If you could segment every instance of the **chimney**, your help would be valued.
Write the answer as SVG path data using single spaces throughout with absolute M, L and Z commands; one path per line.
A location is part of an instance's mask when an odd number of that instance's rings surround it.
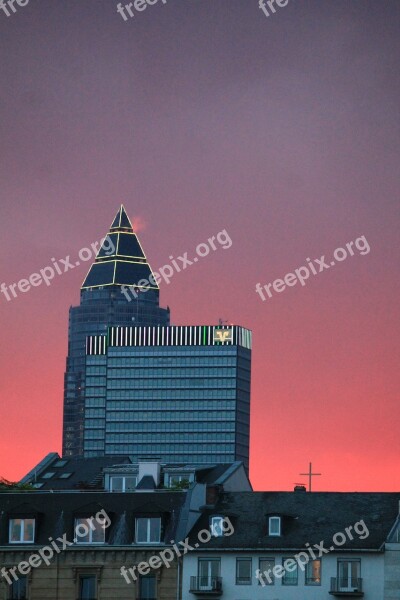
M 307 490 L 306 491 L 306 486 L 302 485 L 296 485 L 294 488 L 294 492 L 306 492 Z
M 160 484 L 160 479 L 161 465 L 159 461 L 150 461 L 152 460 L 147 461 L 139 462 L 138 483 L 139 484 L 143 477 L 147 476 L 151 476 L 154 480 L 157 489 Z
M 217 485 L 207 485 L 206 492 L 206 504 L 211 506 L 216 504 L 218 500 L 221 489 L 221 486 Z

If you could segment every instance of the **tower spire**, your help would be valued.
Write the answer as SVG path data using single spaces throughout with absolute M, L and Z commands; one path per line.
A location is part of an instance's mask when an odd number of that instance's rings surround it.
M 119 209 L 113 222 L 110 228 L 110 232 L 116 232 L 120 231 L 124 232 L 133 233 L 133 227 L 123 204 L 121 204 Z
M 148 261 L 138 238 L 133 228 L 124 206 L 121 204 L 101 247 L 82 285 L 81 290 L 110 286 L 132 286 L 138 289 L 155 290 L 159 289 Z

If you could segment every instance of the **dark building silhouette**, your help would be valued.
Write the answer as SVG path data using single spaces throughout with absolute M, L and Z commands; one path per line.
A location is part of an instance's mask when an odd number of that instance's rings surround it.
M 63 455 L 67 457 L 83 455 L 83 438 L 85 395 L 85 348 L 86 336 L 104 334 L 110 326 L 133 326 L 168 325 L 170 321 L 169 309 L 159 307 L 159 288 L 153 276 L 150 266 L 123 206 L 121 206 L 82 286 L 79 306 L 71 307 L 69 313 L 69 336 L 64 391 Z M 131 287 L 132 293 L 126 293 L 126 287 Z

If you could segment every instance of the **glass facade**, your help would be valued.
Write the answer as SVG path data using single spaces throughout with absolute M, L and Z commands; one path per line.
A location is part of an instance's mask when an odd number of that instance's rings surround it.
M 248 470 L 249 451 L 250 376 L 251 360 L 251 333 L 240 327 L 225 328 L 233 335 L 228 341 L 218 342 L 217 334 L 219 327 L 110 328 L 107 336 L 88 339 L 86 362 L 84 456 L 90 457 L 101 455 L 128 454 L 137 460 L 142 457 L 158 459 L 170 463 L 193 463 L 197 464 L 226 463 L 242 460 Z
M 83 456 L 83 440 L 85 393 L 85 345 L 87 336 L 105 334 L 109 326 L 156 325 L 168 325 L 170 321 L 169 310 L 159 307 L 159 287 L 151 281 L 152 271 L 137 237 L 133 232 L 128 216 L 121 206 L 103 243 L 82 285 L 80 305 L 70 308 L 69 315 L 68 352 L 64 382 L 63 451 L 63 457 Z M 150 281 L 142 280 L 145 275 Z
M 85 389 L 85 345 L 87 336 L 99 334 L 104 334 L 110 325 L 169 325 L 169 309 L 159 308 L 159 292 L 152 290 L 137 293 L 137 298 L 132 297 L 129 302 L 118 286 L 111 286 L 89 290 L 82 290 L 80 306 L 70 308 L 69 321 L 69 338 L 65 377 L 64 400 L 63 456 L 76 456 L 83 455 L 83 425 Z

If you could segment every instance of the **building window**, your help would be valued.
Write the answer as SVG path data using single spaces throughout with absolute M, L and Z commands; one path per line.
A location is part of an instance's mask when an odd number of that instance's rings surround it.
M 353 560 L 349 559 L 350 560 L 338 560 L 338 574 L 337 591 L 344 592 L 350 592 L 359 591 L 360 586 L 360 582 L 361 562 L 357 559 Z
M 69 461 L 67 460 L 59 459 L 61 460 L 58 460 L 51 466 L 55 467 L 60 468 L 65 466 Z
M 35 519 L 31 518 L 25 519 L 21 519 L 18 518 L 14 519 L 10 519 L 9 530 L 9 543 L 34 543 L 35 529 Z
M 207 591 L 218 590 L 220 587 L 220 578 L 221 564 L 220 559 L 199 559 L 198 564 L 198 585 L 197 587 L 199 591 Z
M 224 517 L 220 516 L 213 516 L 210 520 L 210 531 L 212 536 L 215 537 L 222 537 L 224 536 L 224 532 L 223 527 Z
M 55 472 L 48 472 L 40 476 L 44 479 L 48 479 L 52 478 L 55 474 Z
M 28 598 L 27 581 L 27 577 L 23 576 L 19 576 L 18 580 L 13 582 L 10 587 L 10 595 L 8 596 L 10 600 L 27 600 Z
M 99 522 L 92 517 L 88 518 L 75 518 L 75 533 L 74 542 L 78 544 L 100 544 L 105 543 L 105 528 L 104 524 Z
M 153 574 L 148 576 L 140 576 L 139 581 L 139 596 L 140 600 L 156 600 L 156 578 Z
M 168 480 L 168 484 L 170 488 L 177 487 L 188 488 L 190 485 L 190 480 L 188 476 L 186 475 L 180 475 L 176 474 L 174 475 L 170 475 Z
M 127 492 L 134 491 L 136 487 L 137 483 L 137 476 L 114 476 L 110 478 L 110 492 Z
M 281 517 L 275 516 L 271 516 L 273 517 L 269 517 L 269 535 L 272 536 L 280 536 L 281 534 Z
M 298 585 L 298 565 L 297 561 L 293 558 L 286 558 L 282 560 L 282 565 L 284 569 L 282 580 L 282 585 Z
M 260 573 L 259 586 L 263 581 L 264 585 L 274 585 L 275 581 L 273 570 L 275 566 L 275 558 L 263 558 L 259 560 L 259 567 Z
M 137 518 L 136 520 L 135 539 L 136 543 L 141 544 L 160 543 L 161 533 L 161 518 Z
M 96 588 L 97 586 L 97 580 L 96 576 L 90 575 L 82 575 L 79 579 L 79 600 L 96 600 L 97 592 Z
M 321 585 L 321 560 L 317 559 L 318 560 L 311 560 L 307 563 L 306 568 L 306 574 L 305 585 Z
M 236 585 L 251 585 L 252 581 L 252 558 L 237 558 L 236 563 Z

